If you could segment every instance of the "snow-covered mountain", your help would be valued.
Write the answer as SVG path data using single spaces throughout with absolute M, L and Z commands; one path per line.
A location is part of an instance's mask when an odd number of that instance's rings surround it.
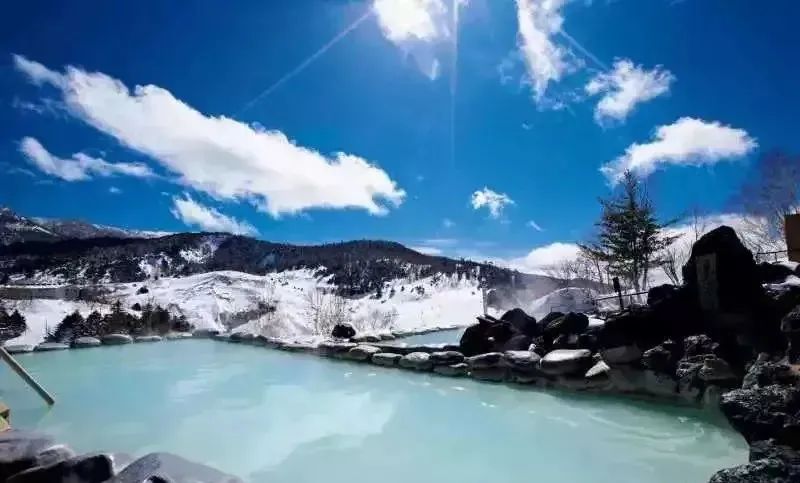
M 39 241 L 55 241 L 69 239 L 83 239 L 105 237 L 130 238 L 153 238 L 167 235 L 170 233 L 138 230 L 130 230 L 109 226 L 94 224 L 78 220 L 64 220 L 22 216 L 7 207 L 0 207 L 0 245 L 7 245 L 18 242 Z

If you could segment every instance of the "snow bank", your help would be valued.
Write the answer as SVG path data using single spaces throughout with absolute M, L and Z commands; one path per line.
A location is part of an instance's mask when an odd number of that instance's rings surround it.
M 86 318 L 93 310 L 97 310 L 102 314 L 110 312 L 110 306 L 103 304 L 94 304 L 86 302 L 43 299 L 33 299 L 31 300 L 12 300 L 3 302 L 8 311 L 18 310 L 26 319 L 27 331 L 19 337 L 10 340 L 6 344 L 25 344 L 36 345 L 44 340 L 48 328 L 52 330 L 58 325 L 65 316 L 77 310 Z
M 564 312 L 590 312 L 596 309 L 595 299 L 597 295 L 595 291 L 589 289 L 573 287 L 569 287 L 554 291 L 532 302 L 527 312 L 538 319 L 553 311 Z

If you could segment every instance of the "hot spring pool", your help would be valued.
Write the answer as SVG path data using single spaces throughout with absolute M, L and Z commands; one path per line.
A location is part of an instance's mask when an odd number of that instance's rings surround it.
M 413 373 L 207 340 L 187 340 L 23 355 L 18 358 L 57 398 L 57 404 L 49 411 L 18 378 L 3 365 L 0 397 L 12 408 L 12 424 L 18 427 L 46 431 L 79 451 L 110 450 L 138 455 L 157 450 L 170 451 L 256 482 L 466 482 L 705 482 L 715 470 L 747 461 L 747 447 L 742 438 L 704 412 L 614 398 L 537 391 Z

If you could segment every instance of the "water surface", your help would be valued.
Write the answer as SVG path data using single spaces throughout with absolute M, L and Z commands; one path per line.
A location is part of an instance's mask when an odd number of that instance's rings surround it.
M 705 482 L 716 469 L 746 462 L 747 446 L 737 434 L 702 411 L 636 402 L 625 399 L 529 390 L 331 360 L 201 339 L 23 355 L 18 358 L 57 398 L 57 404 L 48 411 L 5 365 L 0 372 L 0 397 L 11 406 L 14 426 L 41 429 L 81 451 L 105 449 L 140 455 L 155 450 L 171 451 L 255 482 L 360 482 L 405 483 L 417 481 L 501 482 Z

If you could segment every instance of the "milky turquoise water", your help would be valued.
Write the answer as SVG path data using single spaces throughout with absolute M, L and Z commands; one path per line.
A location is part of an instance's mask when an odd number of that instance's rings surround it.
M 715 470 L 746 461 L 746 444 L 733 430 L 715 423 L 705 412 L 636 402 L 625 399 L 514 389 L 505 386 L 439 377 L 206 340 L 187 340 L 25 355 L 17 358 L 56 396 L 58 402 L 50 411 L 4 366 L 0 372 L 0 397 L 11 406 L 14 426 L 45 430 L 81 451 L 107 449 L 139 455 L 156 450 L 170 451 L 214 466 L 250 481 L 289 482 L 407 483 L 412 482 L 660 482 L 705 482 Z

